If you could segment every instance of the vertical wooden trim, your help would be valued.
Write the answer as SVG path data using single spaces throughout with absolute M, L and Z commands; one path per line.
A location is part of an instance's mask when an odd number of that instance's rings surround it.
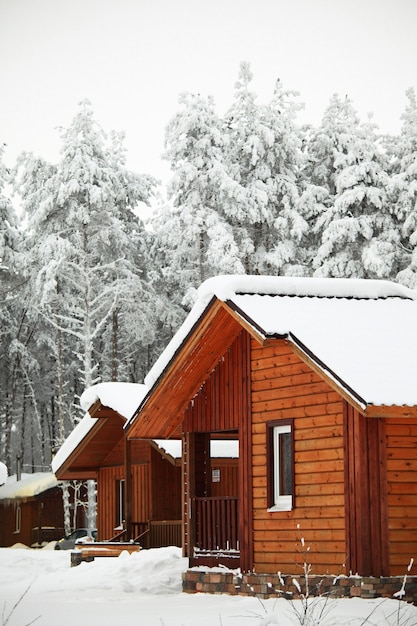
M 377 418 L 379 429 L 378 437 L 379 449 L 379 468 L 380 490 L 380 512 L 381 534 L 381 568 L 383 576 L 390 576 L 389 553 L 389 539 L 388 494 L 387 458 L 387 446 L 386 423 L 386 419 Z
M 271 424 L 267 422 L 266 427 L 266 468 L 267 474 L 266 478 L 267 492 L 267 507 L 269 508 L 273 505 L 274 501 L 274 465 L 273 460 L 274 456 L 273 433 L 273 428 L 271 428 Z
M 388 528 L 385 421 L 380 418 L 367 419 L 345 401 L 344 416 L 345 450 L 345 511 L 347 558 L 347 571 L 364 576 L 385 576 L 389 574 Z
M 251 339 L 248 333 L 243 332 L 241 336 L 242 382 L 241 408 L 239 434 L 239 470 L 240 475 L 239 486 L 239 535 L 240 557 L 240 566 L 243 571 L 252 571 L 254 566 L 253 547 L 253 493 L 252 470 L 252 423 L 251 400 Z
M 182 520 L 181 529 L 181 537 L 182 553 L 183 557 L 187 557 L 187 534 L 186 530 L 187 518 L 187 508 L 186 504 L 187 500 L 187 490 L 185 472 L 187 453 L 187 446 L 186 437 L 184 433 L 182 435 L 182 452 L 181 475 L 181 516 Z
M 191 558 L 194 556 L 195 538 L 195 516 L 192 507 L 192 502 L 195 495 L 195 433 L 186 433 L 184 436 L 184 442 L 185 442 L 183 459 L 184 487 L 184 518 L 185 522 L 184 526 L 185 537 L 184 546 L 185 556 Z
M 370 487 L 369 454 L 368 454 L 370 443 L 368 440 L 368 434 L 363 416 L 359 415 L 357 411 L 352 408 L 355 425 L 355 434 L 354 441 L 356 462 L 355 467 L 356 499 L 356 505 L 358 513 L 357 518 L 357 531 L 359 542 L 357 556 L 359 572 L 363 575 L 372 575 L 372 542 L 374 539 L 370 534 L 370 520 L 371 516 L 370 501 Z
M 353 458 L 352 459 L 353 447 L 351 441 L 351 432 L 352 428 L 350 416 L 350 406 L 345 400 L 343 403 L 343 419 L 344 441 L 344 483 L 345 505 L 345 532 L 346 554 L 346 572 L 354 572 L 356 568 L 356 529 L 354 501 Z
M 126 531 L 126 535 L 128 540 L 133 539 L 132 532 L 132 502 L 133 498 L 132 481 L 131 452 L 132 441 L 126 437 L 125 438 L 125 499 Z

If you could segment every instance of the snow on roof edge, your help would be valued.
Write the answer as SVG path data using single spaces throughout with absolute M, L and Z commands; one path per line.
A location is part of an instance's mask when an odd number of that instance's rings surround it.
M 208 279 L 198 288 L 198 298 L 207 299 L 214 296 L 221 300 L 226 301 L 238 294 L 279 295 L 283 296 L 352 298 L 373 299 L 396 297 L 417 300 L 417 291 L 387 280 L 369 279 L 337 278 L 302 277 L 273 276 L 223 275 Z
M 15 498 L 22 498 L 33 497 L 42 493 L 58 485 L 59 483 L 54 473 L 50 472 L 39 472 L 31 474 L 22 473 L 20 480 L 18 482 L 16 475 L 10 476 L 4 485 L 0 487 L 0 500 L 5 500 Z
M 138 383 L 116 382 L 101 382 L 86 389 L 81 396 L 80 400 L 80 404 L 85 413 L 99 400 L 103 406 L 108 407 L 119 413 L 124 418 L 129 419 L 134 413 L 140 404 L 148 389 L 146 385 Z
M 148 394 L 171 361 L 191 330 L 205 311 L 209 303 L 215 298 L 225 301 L 232 300 L 234 295 L 244 293 L 262 295 L 274 295 L 306 297 L 375 299 L 397 297 L 406 299 L 417 300 L 417 291 L 387 280 L 365 279 L 301 277 L 236 275 L 223 275 L 210 278 L 203 282 L 197 290 L 197 300 L 185 320 L 148 373 L 145 379 L 145 384 L 148 388 Z M 146 402 L 146 394 L 137 408 Z M 137 410 L 132 418 L 136 416 Z

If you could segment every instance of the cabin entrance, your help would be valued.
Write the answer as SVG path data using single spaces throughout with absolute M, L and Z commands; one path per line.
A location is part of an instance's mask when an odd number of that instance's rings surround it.
M 185 537 L 187 552 L 190 559 L 190 565 L 220 563 L 229 564 L 233 561 L 233 567 L 239 567 L 239 522 L 238 473 L 239 457 L 238 432 L 216 433 L 194 433 L 186 436 L 184 463 L 184 485 L 188 492 L 188 498 L 186 498 Z

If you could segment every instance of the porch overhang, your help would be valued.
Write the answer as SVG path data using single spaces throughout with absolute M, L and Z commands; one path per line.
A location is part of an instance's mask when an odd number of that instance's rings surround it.
M 99 469 L 105 464 L 105 459 L 118 443 L 124 436 L 123 427 L 126 419 L 113 410 L 102 406 L 101 403 L 95 403 L 91 409 L 90 417 L 99 418 L 88 432 L 69 454 L 59 467 L 55 468 L 55 474 L 59 480 L 80 480 L 97 479 Z

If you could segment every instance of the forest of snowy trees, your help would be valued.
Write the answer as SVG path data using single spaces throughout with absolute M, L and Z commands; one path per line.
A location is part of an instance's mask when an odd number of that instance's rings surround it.
M 260 104 L 252 90 L 250 65 L 242 63 L 230 108 L 220 116 L 212 99 L 190 94 L 181 95 L 179 110 L 167 124 L 165 157 L 171 168 L 171 179 L 166 190 L 150 175 L 128 170 L 122 134 L 103 132 L 88 101 L 82 102 L 69 126 L 62 131 L 60 159 L 54 165 L 31 153 L 23 153 L 13 168 L 4 166 L 4 146 L 0 151 L 0 415 L 1 459 L 14 474 L 16 458 L 21 457 L 24 471 L 48 471 L 52 455 L 82 415 L 78 396 L 95 381 L 141 381 L 193 305 L 198 284 L 212 275 L 232 273 L 393 279 L 411 287 L 417 287 L 417 100 L 413 90 L 408 91 L 399 136 L 381 136 L 372 120 L 361 121 L 349 97 L 333 96 L 318 127 L 300 125 L 297 121 L 301 105 L 297 94 L 286 91 L 278 79 L 269 103 Z M 153 207 L 145 222 L 140 216 L 143 205 Z

